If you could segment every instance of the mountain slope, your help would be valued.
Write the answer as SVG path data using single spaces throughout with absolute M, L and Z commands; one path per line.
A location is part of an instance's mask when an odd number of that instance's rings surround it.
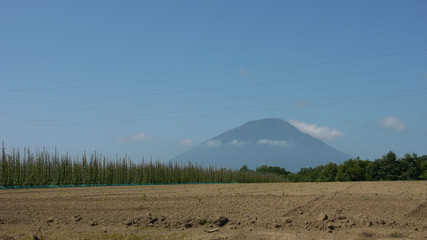
M 238 168 L 246 164 L 251 170 L 261 165 L 278 166 L 294 172 L 298 171 L 303 167 L 313 167 L 330 162 L 341 162 L 352 157 L 347 154 L 343 153 L 327 145 L 323 142 L 306 134 L 303 133 L 287 122 L 280 119 L 269 118 L 255 121 L 251 121 L 239 127 L 227 131 L 191 149 L 176 157 L 175 160 L 196 162 L 205 166 L 212 165 L 234 168 Z

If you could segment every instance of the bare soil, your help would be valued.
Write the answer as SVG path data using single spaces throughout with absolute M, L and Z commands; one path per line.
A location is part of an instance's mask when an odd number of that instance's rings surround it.
M 170 185 L 112 187 L 94 187 L 39 189 L 0 190 L 0 239 L 427 239 L 427 181 L 416 182 L 360 182 L 338 183 L 286 183 L 264 184 L 216 184 Z

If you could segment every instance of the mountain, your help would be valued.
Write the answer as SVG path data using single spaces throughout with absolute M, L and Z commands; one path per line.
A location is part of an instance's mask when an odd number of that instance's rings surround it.
M 213 165 L 237 169 L 246 164 L 250 170 L 262 165 L 275 166 L 282 167 L 289 171 L 296 172 L 305 167 L 313 167 L 330 162 L 340 163 L 352 157 L 329 146 L 320 140 L 302 132 L 284 120 L 271 118 L 248 122 L 239 127 L 227 131 L 215 137 L 210 139 L 174 158 L 175 160 L 185 162 L 189 161 L 196 162 L 205 166 Z

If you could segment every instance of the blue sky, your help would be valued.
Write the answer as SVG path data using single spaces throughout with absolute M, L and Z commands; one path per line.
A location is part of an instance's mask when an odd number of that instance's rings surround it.
M 401 156 L 405 153 L 427 154 L 427 27 L 427 1 L 168 1 L 0 1 L 0 139 L 5 141 L 7 148 L 55 149 L 75 155 L 96 151 L 110 157 L 126 154 L 138 161 L 141 157 L 167 160 L 223 132 L 252 120 L 274 117 L 289 121 L 303 131 L 350 155 L 372 160 L 391 150 Z

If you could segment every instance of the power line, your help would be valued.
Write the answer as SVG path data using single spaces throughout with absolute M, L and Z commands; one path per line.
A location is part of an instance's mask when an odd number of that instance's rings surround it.
M 8 113 L 6 114 L 15 113 L 39 113 L 46 112 L 50 113 L 55 112 L 87 111 L 91 111 L 95 110 L 106 109 L 125 108 L 132 107 L 141 107 L 152 106 L 178 104 L 182 104 L 195 102 L 206 102 L 222 100 L 227 100 L 259 97 L 280 95 L 292 93 L 298 93 L 327 90 L 334 89 L 354 87 L 360 86 L 371 85 L 381 83 L 387 83 L 417 79 L 421 78 L 418 76 L 414 76 L 412 77 L 400 78 L 389 80 L 371 81 L 360 83 L 356 83 L 343 85 L 339 85 L 327 87 L 316 88 L 284 91 L 263 93 L 261 94 L 254 94 L 237 96 L 227 97 L 209 98 L 192 100 L 180 101 L 172 101 L 156 103 L 136 104 L 114 105 L 116 106 L 92 107 L 75 108 L 63 109 L 65 108 L 57 109 L 30 110 L 12 111 L 5 111 L 0 113 Z
M 124 76 L 112 77 L 107 77 L 91 78 L 80 80 L 66 80 L 52 81 L 40 82 L 18 83 L 0 84 L 0 86 L 11 86 L 34 85 L 48 85 L 69 83 L 84 82 L 96 81 L 115 80 L 128 79 L 144 77 L 162 76 L 167 75 L 183 74 L 203 72 L 208 72 L 221 70 L 232 69 L 247 67 L 253 67 L 286 63 L 298 62 L 303 61 L 308 61 L 331 58 L 338 57 L 342 57 L 362 54 L 379 52 L 400 49 L 412 48 L 417 47 L 426 46 L 427 43 L 423 43 L 419 44 L 409 45 L 404 45 L 393 47 L 365 50 L 342 53 L 321 56 L 300 58 L 262 63 L 238 65 L 204 69 L 200 70 L 181 71 L 165 73 L 145 74 Z M 403 53 L 409 53 L 423 51 L 426 49 L 418 50 Z
M 426 67 L 427 63 L 422 65 L 417 65 L 402 67 L 385 69 L 362 72 L 357 72 L 344 74 L 340 74 L 318 77 L 303 78 L 299 79 L 274 81 L 261 83 L 249 84 L 238 85 L 221 87 L 211 88 L 205 88 L 175 91 L 167 91 L 154 93 L 134 94 L 114 96 L 95 97 L 85 98 L 77 98 L 58 100 L 36 100 L 30 101 L 0 102 L 3 105 L 35 103 L 49 103 L 68 102 L 72 102 L 94 100 L 116 99 L 121 98 L 141 97 L 146 96 L 157 96 L 164 95 L 179 94 L 199 92 L 216 91 L 221 90 L 241 88 L 250 87 L 256 87 L 272 85 L 288 83 L 297 82 L 309 81 L 323 79 L 337 78 L 371 74 L 405 70 Z
M 241 109 L 248 108 L 253 108 L 274 106 L 278 106 L 294 104 L 296 103 L 293 101 L 287 101 L 289 102 L 272 103 L 266 104 L 248 105 L 228 107 L 205 109 L 198 110 L 178 111 L 169 112 L 151 113 L 141 114 L 119 115 L 101 116 L 81 118 L 55 119 L 40 119 L 36 120 L 32 119 L 19 120 L 7 121 L 0 121 L 1 122 L 50 122 L 73 121 L 103 119 L 138 117 L 175 114 L 208 112 Z M 399 98 L 405 96 L 414 96 L 423 95 L 427 94 L 427 92 L 417 93 L 415 92 L 423 91 L 427 90 L 427 88 L 418 88 L 416 89 L 409 89 L 393 91 L 381 92 L 374 93 L 368 94 L 363 94 L 347 96 L 342 96 L 325 98 L 312 100 L 307 100 L 310 102 L 317 102 L 334 100 L 341 99 L 347 99 L 364 97 L 373 96 L 385 95 L 399 93 L 408 93 L 408 94 L 388 96 L 378 98 L 362 99 L 349 101 L 328 103 L 324 103 L 319 105 L 327 105 L 343 103 L 354 102 L 359 102 L 378 99 L 384 99 Z M 97 123 L 106 121 L 96 121 Z M 41 125 L 35 125 L 38 126 L 43 126 Z
M 145 84 L 153 82 L 167 82 L 181 80 L 185 80 L 206 78 L 210 77 L 231 76 L 238 74 L 234 72 L 233 73 L 217 74 L 212 74 L 200 76 L 190 77 L 173 78 L 157 80 L 138 81 L 126 82 L 122 82 L 106 83 L 91 85 L 69 86 L 54 87 L 36 88 L 20 89 L 22 88 L 14 89 L 9 89 L 0 91 L 1 92 L 7 92 L 36 91 L 47 91 L 66 89 L 80 89 L 95 88 L 113 86 L 119 86 L 137 84 Z M 342 60 L 343 59 L 326 62 L 314 63 L 299 65 L 280 67 L 264 69 L 256 70 L 248 70 L 244 72 L 251 73 L 271 71 L 302 67 L 306 67 L 323 65 L 333 63 L 340 63 L 348 61 L 354 61 L 370 59 L 374 58 L 390 56 L 406 54 L 411 53 L 418 53 L 427 51 L 427 49 L 418 50 L 381 55 L 365 57 Z
M 67 126 L 75 126 L 99 124 L 127 123 L 134 122 L 155 121 L 164 120 L 193 118 L 196 117 L 202 117 L 217 116 L 217 113 L 209 113 L 207 114 L 203 114 L 180 116 L 171 117 L 153 118 L 138 119 L 128 120 L 118 120 L 106 121 L 84 122 L 78 122 L 63 124 L 54 124 L 26 125 L 27 126 L 20 125 L 0 126 L 1 127 L 13 128 L 26 127 L 44 127 Z M 427 91 L 426 93 L 400 95 L 384 97 L 375 98 L 358 100 L 346 101 L 328 103 L 312 105 L 307 107 L 309 108 L 348 103 L 354 103 L 365 102 L 378 101 L 388 99 L 394 99 L 424 95 L 427 95 Z M 224 115 L 232 115 L 245 113 L 264 112 L 282 110 L 300 108 L 298 107 L 279 107 L 281 108 L 263 109 L 257 110 L 237 111 L 222 113 L 220 114 Z

